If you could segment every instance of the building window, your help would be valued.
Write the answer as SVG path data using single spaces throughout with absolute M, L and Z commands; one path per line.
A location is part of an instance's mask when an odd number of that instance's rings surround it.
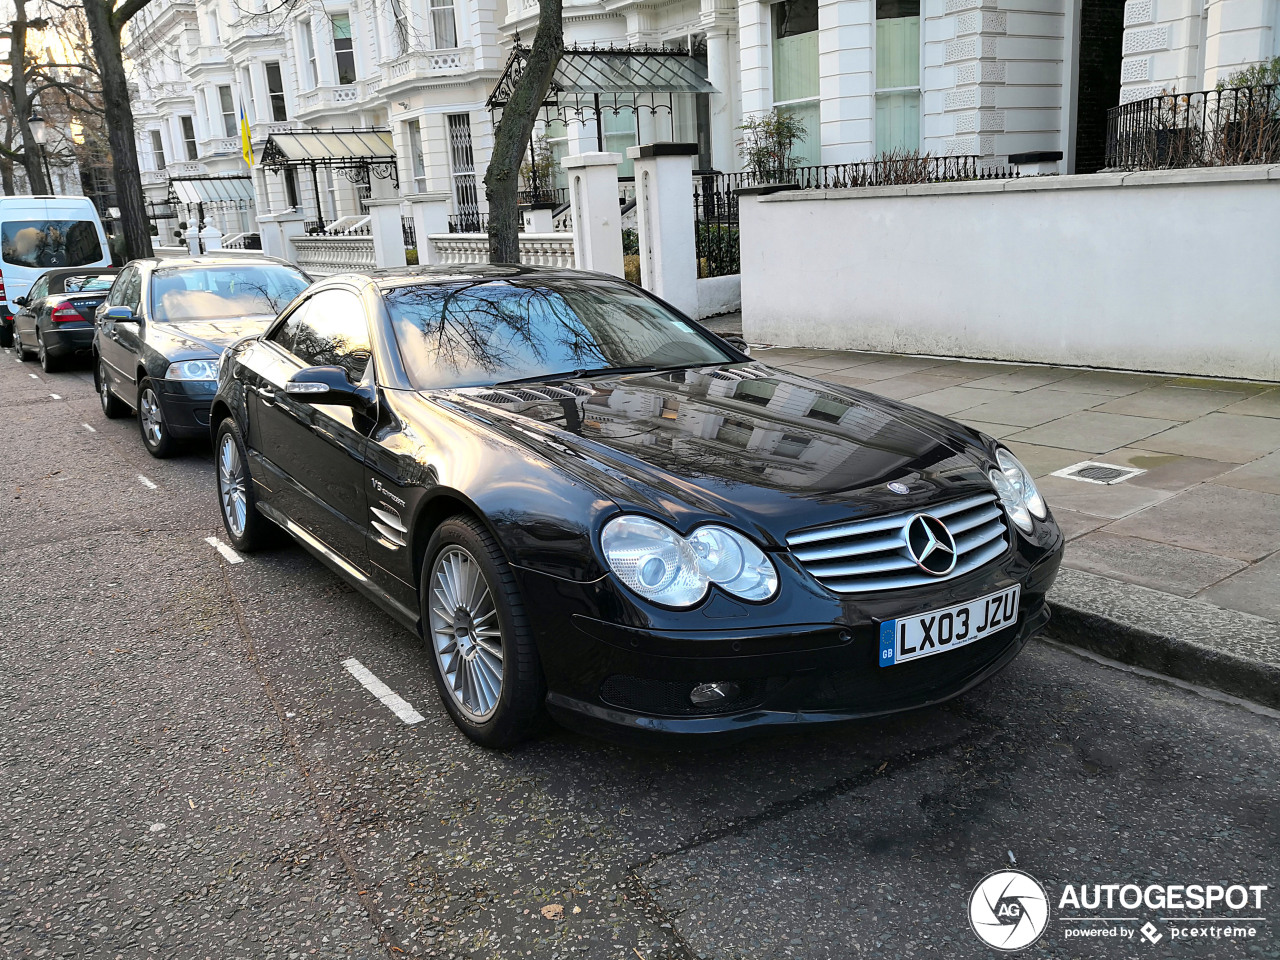
M 296 212 L 299 208 L 299 194 L 296 173 L 296 169 L 292 167 L 287 167 L 284 172 L 284 181 L 286 196 L 286 201 L 289 207 Z
M 224 134 L 228 138 L 237 136 L 237 122 L 231 86 L 223 85 L 218 87 L 218 93 L 221 113 L 223 122 Z
M 354 83 L 356 79 L 356 71 L 351 19 L 349 14 L 336 14 L 331 17 L 334 41 L 334 49 L 337 67 L 338 82 L 344 85 Z
M 267 62 L 265 66 L 267 83 L 273 121 L 286 121 L 288 117 L 286 100 L 280 62 Z
M 779 113 L 798 117 L 804 128 L 804 141 L 796 145 L 794 158 L 800 165 L 820 163 L 821 148 L 818 51 L 818 0 L 783 0 L 772 5 L 772 56 L 774 105 Z
M 319 77 L 315 45 L 311 22 L 307 20 L 300 25 L 301 33 L 302 47 L 307 68 L 308 89 L 314 89 L 319 83 Z
M 249 67 L 244 67 L 241 71 L 240 85 L 241 95 L 241 102 L 245 106 L 247 119 L 252 123 L 256 123 L 258 119 L 258 112 Z
M 408 15 L 404 5 L 404 0 L 389 0 L 393 23 L 394 41 L 394 48 L 396 57 L 407 53 L 410 47 L 410 37 Z
M 198 151 L 193 119 L 191 116 L 180 116 L 180 122 L 187 161 L 194 161 L 198 159 Z
M 151 147 L 154 166 L 157 171 L 163 171 L 166 167 L 166 160 L 161 133 L 156 130 L 150 131 Z
M 881 155 L 888 153 L 917 153 L 920 147 L 920 31 L 919 0 L 876 0 L 876 151 Z
M 469 114 L 449 114 L 447 118 L 455 210 L 465 230 L 479 230 L 479 208 Z
M 430 0 L 430 7 L 433 36 L 433 45 L 435 49 L 444 49 L 458 47 L 454 5 L 452 0 Z
M 415 118 L 408 121 L 406 125 L 406 131 L 409 144 L 409 151 L 414 189 L 419 194 L 427 191 L 427 181 L 420 120 Z

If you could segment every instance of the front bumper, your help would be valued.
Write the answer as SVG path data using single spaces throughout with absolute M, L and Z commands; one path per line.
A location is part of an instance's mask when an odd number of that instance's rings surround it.
M 217 385 L 217 381 L 153 379 L 161 405 L 165 423 L 172 436 L 180 438 L 208 437 L 210 412 Z
M 538 626 L 540 652 L 548 684 L 547 709 L 563 724 L 588 732 L 637 737 L 664 735 L 730 737 L 761 729 L 831 723 L 916 709 L 956 697 L 999 672 L 1050 619 L 1045 597 L 1061 562 L 1061 539 L 1054 529 L 1055 542 L 1031 556 L 1016 553 L 942 589 L 901 591 L 901 595 L 854 603 L 836 598 L 805 604 L 813 621 L 747 625 L 752 618 L 719 620 L 720 628 L 684 631 L 630 626 L 585 612 L 610 606 L 587 597 L 574 602 L 573 584 L 518 569 L 531 621 Z M 879 622 L 987 595 L 1017 582 L 1023 587 L 1018 619 L 1011 627 L 957 649 L 889 667 L 879 666 Z M 736 683 L 739 693 L 713 706 L 694 707 L 688 696 L 694 686 L 712 682 Z M 598 594 L 608 593 L 612 585 L 605 580 L 591 587 Z

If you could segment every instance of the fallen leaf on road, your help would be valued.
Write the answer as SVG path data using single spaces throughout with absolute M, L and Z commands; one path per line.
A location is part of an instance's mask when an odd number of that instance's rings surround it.
M 549 919 L 560 919 L 563 917 L 564 909 L 562 905 L 558 904 L 550 904 L 541 908 L 540 912 L 543 917 Z
M 572 914 L 578 914 L 582 912 L 582 908 L 575 905 L 572 909 Z
M 885 761 L 874 771 L 878 774 L 883 772 L 887 767 L 887 761 Z

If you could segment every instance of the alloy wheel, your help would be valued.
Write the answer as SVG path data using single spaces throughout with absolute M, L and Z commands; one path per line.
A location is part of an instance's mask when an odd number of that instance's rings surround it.
M 452 543 L 441 551 L 434 562 L 431 573 L 430 625 L 434 652 L 442 675 L 458 707 L 472 720 L 482 721 L 496 710 L 502 692 L 504 646 L 493 595 L 480 565 L 467 550 Z
M 97 383 L 100 403 L 104 413 L 110 415 L 111 400 L 111 396 L 107 381 L 105 366 L 104 362 L 99 359 L 97 371 Z
M 218 481 L 221 505 L 228 527 L 234 536 L 240 537 L 244 535 L 247 518 L 247 486 L 244 465 L 234 438 L 229 434 L 224 434 L 220 444 L 218 456 Z
M 47 368 L 48 364 L 48 358 L 45 343 L 41 335 L 37 332 L 37 353 L 38 359 L 42 368 Z
M 158 447 L 164 438 L 163 423 L 158 398 L 152 388 L 148 387 L 142 391 L 139 404 L 139 411 L 145 438 L 151 446 Z

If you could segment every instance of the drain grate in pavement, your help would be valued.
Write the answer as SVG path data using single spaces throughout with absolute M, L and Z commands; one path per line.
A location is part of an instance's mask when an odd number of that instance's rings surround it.
M 1140 468 L 1121 466 L 1092 461 L 1084 461 L 1053 472 L 1053 476 L 1104 485 L 1111 485 L 1120 483 L 1146 472 Z

